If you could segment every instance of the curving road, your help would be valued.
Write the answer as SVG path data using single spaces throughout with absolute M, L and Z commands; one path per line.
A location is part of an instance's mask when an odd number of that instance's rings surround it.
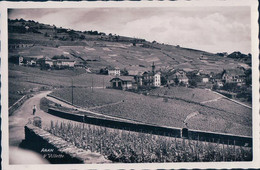
M 55 123 L 56 121 L 69 122 L 67 121 L 73 122 L 73 121 L 54 116 L 45 112 L 41 110 L 40 109 L 40 100 L 48 94 L 52 92 L 50 91 L 46 91 L 38 94 L 32 97 L 25 101 L 25 103 L 14 112 L 12 116 L 9 117 L 9 145 L 12 146 L 19 146 L 19 145 L 25 137 L 24 132 L 24 127 L 28 122 L 29 119 L 35 117 L 33 116 L 37 116 L 41 117 L 42 123 L 42 127 L 49 127 L 52 119 Z M 36 105 L 37 111 L 36 110 L 36 115 L 32 115 L 32 109 L 34 105 Z
M 73 122 L 73 121 L 57 117 L 40 110 L 40 100 L 48 94 L 52 92 L 50 91 L 46 91 L 35 95 L 24 102 L 22 106 L 17 109 L 9 118 L 9 152 L 10 164 L 44 164 L 49 163 L 38 154 L 31 151 L 25 150 L 22 149 L 18 147 L 19 145 L 25 138 L 24 130 L 24 126 L 27 124 L 29 119 L 35 117 L 33 116 L 37 116 L 41 117 L 42 123 L 42 127 L 49 127 L 52 119 L 55 123 L 56 121 L 63 122 Z M 32 115 L 32 109 L 34 105 L 36 105 L 37 111 L 36 110 L 36 115 Z M 24 158 L 22 155 L 27 155 L 26 158 L 29 158 L 29 160 Z

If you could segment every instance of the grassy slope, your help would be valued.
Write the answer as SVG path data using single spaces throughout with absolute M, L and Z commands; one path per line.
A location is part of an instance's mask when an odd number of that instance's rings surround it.
M 43 87 L 67 87 L 71 86 L 72 79 L 73 77 L 74 86 L 81 87 L 92 87 L 92 78 L 94 87 L 103 87 L 103 79 L 106 87 L 109 85 L 109 81 L 111 77 L 107 76 L 90 74 L 85 72 L 86 71 L 81 69 L 69 70 L 51 70 L 53 71 L 40 70 L 39 68 L 25 67 L 12 64 L 9 64 L 9 107 L 11 105 L 25 94 L 30 93 L 31 89 Z
M 99 40 L 97 36 L 85 35 L 86 39 L 82 40 L 76 39 L 72 41 L 70 40 L 63 41 L 49 37 L 45 37 L 44 34 L 28 33 L 23 34 L 15 33 L 9 33 L 9 41 L 19 43 L 17 42 L 32 43 L 36 45 L 34 47 L 26 48 L 21 48 L 17 50 L 9 50 L 9 56 L 20 54 L 23 56 L 37 56 L 41 55 L 51 57 L 55 55 L 65 55 L 77 61 L 82 61 L 78 58 L 74 58 L 75 55 L 83 58 L 88 61 L 88 67 L 98 70 L 103 67 L 108 66 L 116 66 L 122 68 L 120 69 L 126 68 L 129 70 L 137 70 L 141 71 L 148 70 L 154 61 L 157 69 L 168 67 L 172 68 L 195 69 L 200 69 L 206 72 L 219 72 L 226 68 L 232 68 L 237 67 L 240 63 L 229 58 L 220 57 L 206 52 L 178 47 L 168 45 L 156 44 L 145 42 L 147 44 L 155 48 L 149 48 L 134 46 L 129 42 L 111 42 Z M 201 55 L 205 56 L 205 60 L 200 59 Z M 89 61 L 90 60 L 97 60 L 95 61 Z M 139 66 L 141 65 L 145 68 Z M 57 33 L 58 37 L 59 33 Z
M 180 87 L 171 87 L 170 89 L 166 87 L 162 88 L 158 88 L 151 91 L 150 90 L 150 94 L 155 95 L 165 95 L 183 99 L 187 100 L 191 100 L 195 102 L 201 102 L 210 100 L 219 98 L 220 96 L 207 90 L 203 89 L 192 88 Z

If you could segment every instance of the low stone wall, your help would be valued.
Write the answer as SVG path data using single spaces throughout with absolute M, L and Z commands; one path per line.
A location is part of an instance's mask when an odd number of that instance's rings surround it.
M 25 126 L 25 139 L 22 143 L 23 147 L 31 149 L 39 153 L 46 159 L 50 161 L 50 163 L 58 164 L 75 163 L 92 164 L 96 164 L 111 163 L 111 161 L 106 159 L 103 155 L 87 150 L 80 149 L 75 146 L 72 144 L 62 139 L 51 134 L 46 131 L 31 124 L 29 124 Z
M 47 112 L 53 115 L 67 119 L 90 124 L 101 126 L 118 129 L 127 130 L 138 132 L 150 133 L 152 134 L 168 136 L 177 137 L 181 137 L 181 128 L 164 127 L 162 126 L 152 125 L 139 122 L 133 123 L 135 122 L 127 122 L 114 119 L 110 119 L 98 117 L 89 116 L 85 115 L 66 112 L 51 108 L 49 108 Z
M 219 133 L 202 131 L 189 129 L 187 131 L 187 138 L 194 139 L 192 140 L 206 141 L 218 143 L 230 144 L 231 145 L 243 146 L 252 147 L 252 141 L 253 143 L 252 137 L 246 136 L 241 136 L 229 134 Z
M 26 100 L 33 96 L 32 94 L 28 94 L 30 95 L 25 95 L 16 102 L 11 106 L 8 108 L 9 114 L 8 112 L 9 116 L 13 114 L 13 112 L 19 108 Z

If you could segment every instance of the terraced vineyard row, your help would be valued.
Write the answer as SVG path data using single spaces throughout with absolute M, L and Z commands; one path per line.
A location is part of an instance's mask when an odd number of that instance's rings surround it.
M 210 107 L 205 106 L 194 103 L 191 103 L 180 100 L 170 99 L 166 101 L 162 98 L 141 95 L 134 93 L 119 90 L 105 89 L 94 89 L 93 93 L 91 89 L 75 88 L 74 91 L 74 104 L 85 107 L 89 107 L 92 111 L 104 114 L 105 115 L 120 117 L 124 118 L 162 126 L 183 127 L 185 118 L 188 128 L 200 130 L 234 134 L 239 135 L 252 136 L 251 115 L 250 116 L 251 111 L 244 108 L 240 108 L 239 106 L 233 108 L 230 102 L 230 107 L 225 110 L 225 108 L 210 106 L 213 102 L 207 103 Z M 71 96 L 70 89 L 63 88 L 53 92 L 53 95 L 60 97 L 68 101 L 71 101 Z M 195 112 L 199 113 L 186 120 L 187 116 Z M 96 108 L 92 108 L 90 107 L 101 106 Z M 235 110 L 231 112 L 230 108 Z
M 101 153 L 106 157 L 114 162 L 129 163 L 138 163 L 161 162 L 192 162 L 196 161 L 200 162 L 217 161 L 248 161 L 252 160 L 252 148 L 240 147 L 232 145 L 226 145 L 219 143 L 210 143 L 197 141 L 186 139 L 182 139 L 169 137 L 165 137 L 149 134 L 110 129 L 97 126 L 87 125 L 83 123 L 57 123 L 51 122 L 51 126 L 47 130 L 51 133 L 72 143 L 79 148 Z
M 166 103 L 162 101 L 164 100 L 158 100 L 158 99 L 145 96 L 141 96 L 143 97 L 138 99 L 128 98 L 125 101 L 125 102 L 115 105 L 110 106 L 106 106 L 99 108 L 93 110 L 93 111 L 113 116 L 124 117 L 130 119 L 144 122 L 153 124 L 177 127 L 182 127 L 183 125 L 183 121 L 189 113 L 193 112 L 195 110 L 192 108 L 187 107 L 184 105 L 173 103 Z

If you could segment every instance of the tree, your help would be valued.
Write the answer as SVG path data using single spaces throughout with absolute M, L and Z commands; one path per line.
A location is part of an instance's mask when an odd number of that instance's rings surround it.
M 24 22 L 26 21 L 22 18 L 18 21 L 20 22 Z
M 49 37 L 48 33 L 46 31 L 44 35 L 45 37 Z
M 166 85 L 167 83 L 167 78 L 164 76 L 162 76 L 161 79 L 161 85 Z
M 190 86 L 195 87 L 197 87 L 197 82 L 193 79 L 189 80 L 189 82 Z
M 224 90 L 233 92 L 237 90 L 239 88 L 236 83 L 225 83 L 223 87 L 221 88 Z
M 175 84 L 178 85 L 179 83 L 179 79 L 176 77 L 174 80 Z
M 121 71 L 122 75 L 127 76 L 129 75 L 128 70 L 125 68 Z
M 245 71 L 245 77 L 246 75 L 245 82 L 247 86 L 253 85 L 252 84 L 252 72 L 251 68 L 246 70 Z
M 69 57 L 62 55 L 58 56 L 60 55 L 56 55 L 51 58 L 53 59 L 69 59 Z
M 84 40 L 82 39 L 85 39 L 85 37 L 86 36 L 82 35 L 81 34 L 80 39 Z
M 101 74 L 108 75 L 108 71 L 105 67 L 105 69 L 101 68 L 99 73 Z
M 212 90 L 217 90 L 219 88 L 217 84 L 214 84 L 212 88 Z
M 184 82 L 181 81 L 179 84 L 181 86 L 185 86 Z

